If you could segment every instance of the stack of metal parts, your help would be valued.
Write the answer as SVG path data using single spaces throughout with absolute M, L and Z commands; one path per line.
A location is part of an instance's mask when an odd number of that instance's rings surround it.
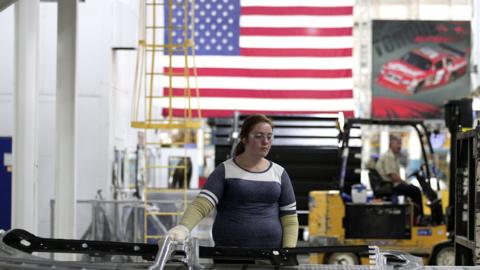
M 17 229 L 0 233 L 0 269 L 147 269 L 151 270 L 170 269 L 303 269 L 376 269 L 380 270 L 407 269 L 476 269 L 479 267 L 437 267 L 423 266 L 421 259 L 405 253 L 392 251 L 380 251 L 378 247 L 369 246 L 349 247 L 355 249 L 365 249 L 370 255 L 370 265 L 360 266 L 320 265 L 299 264 L 295 255 L 308 252 L 325 252 L 328 248 L 333 249 L 338 248 L 343 249 L 347 247 L 330 247 L 281 249 L 201 247 L 193 237 L 182 243 L 175 242 L 168 237 L 161 239 L 157 244 L 144 244 L 98 241 L 91 241 L 41 238 L 22 230 Z M 34 252 L 87 254 L 92 257 L 116 254 L 130 256 L 140 256 L 144 261 L 133 263 L 103 262 L 58 261 L 35 256 Z M 229 260 L 244 261 L 239 264 L 230 263 Z

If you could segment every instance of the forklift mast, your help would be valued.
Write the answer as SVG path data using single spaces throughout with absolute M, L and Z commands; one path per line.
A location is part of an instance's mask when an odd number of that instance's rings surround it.
M 430 140 L 422 140 L 426 135 L 428 139 L 429 133 L 422 120 L 400 120 L 378 119 L 371 119 L 353 118 L 351 119 L 346 119 L 340 136 L 341 140 L 341 146 L 340 150 L 341 158 L 341 164 L 339 178 L 339 186 L 341 191 L 347 191 L 345 186 L 346 176 L 346 172 L 349 165 L 348 163 L 349 149 L 350 132 L 352 128 L 357 128 L 361 125 L 392 126 L 410 126 L 415 129 L 421 142 L 421 147 L 422 155 L 425 167 L 425 179 L 428 184 L 430 184 L 431 175 L 429 159 L 428 160 L 427 149 L 432 155 L 434 152 Z M 437 190 L 439 189 L 439 185 L 437 181 Z M 425 141 L 427 145 L 424 145 Z
M 457 155 L 455 146 L 457 139 L 457 132 L 462 130 L 462 128 L 469 128 L 473 127 L 473 120 L 472 99 L 449 100 L 445 105 L 445 123 L 450 133 L 450 156 L 452 161 L 450 163 L 449 186 L 449 204 L 447 207 L 447 229 L 450 233 L 454 231 L 454 220 L 455 212 L 454 214 L 455 188 L 455 177 L 456 165 L 453 159 Z

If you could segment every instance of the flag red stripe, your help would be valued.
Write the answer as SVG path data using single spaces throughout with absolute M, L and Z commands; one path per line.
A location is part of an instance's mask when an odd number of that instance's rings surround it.
M 260 113 L 270 115 L 284 115 L 305 114 L 309 114 L 313 115 L 322 114 L 336 114 L 340 112 L 344 113 L 345 117 L 350 117 L 348 118 L 354 117 L 354 111 L 272 111 L 252 110 L 216 110 L 202 109 L 201 111 L 202 117 L 232 117 L 235 111 L 237 111 L 242 114 L 247 114 Z M 180 117 L 185 116 L 184 109 L 172 109 L 173 116 Z M 192 110 L 192 117 L 198 117 L 198 110 Z M 168 109 L 163 109 L 163 115 L 168 115 Z
M 240 29 L 240 35 L 247 36 L 352 36 L 352 27 L 328 28 L 306 28 L 300 27 L 284 28 L 262 27 L 244 27 Z
M 350 69 L 317 70 L 305 69 L 258 69 L 224 68 L 197 68 L 197 76 L 202 76 L 234 77 L 241 77 L 278 78 L 347 78 L 352 77 L 352 70 Z M 184 68 L 173 68 L 172 72 L 175 74 L 184 74 Z M 194 74 L 194 70 L 190 68 L 189 70 L 189 74 Z M 168 68 L 165 68 L 164 72 L 168 75 Z
M 263 89 L 259 90 L 229 89 L 223 89 L 201 88 L 199 92 L 200 97 L 213 97 L 250 98 L 270 98 L 309 99 L 332 99 L 353 98 L 353 94 L 352 90 L 276 90 L 267 90 Z M 184 89 L 178 88 L 172 88 L 172 95 L 178 97 L 184 96 Z M 196 95 L 196 90 L 192 89 L 190 93 L 194 100 Z M 169 96 L 169 88 L 164 88 L 164 96 Z
M 268 48 L 270 49 L 258 48 L 240 48 L 240 56 L 249 56 L 284 57 L 347 57 L 352 56 L 352 48 L 336 49 L 297 49 L 293 48 L 285 49 L 276 49 Z
M 300 7 L 290 6 L 286 7 L 256 6 L 249 6 L 247 7 L 241 7 L 241 15 L 277 15 L 281 16 L 288 15 L 305 15 L 326 16 L 349 15 L 353 14 L 353 6 L 339 7 Z

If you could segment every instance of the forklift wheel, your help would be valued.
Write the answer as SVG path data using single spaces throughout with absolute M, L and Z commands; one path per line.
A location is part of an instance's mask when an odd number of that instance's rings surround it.
M 454 266 L 455 264 L 455 257 L 454 248 L 451 246 L 446 246 L 437 251 L 435 255 L 434 260 L 435 265 L 442 266 Z
M 333 253 L 329 255 L 327 260 L 327 264 L 346 265 L 358 265 L 359 261 L 357 255 L 353 253 Z

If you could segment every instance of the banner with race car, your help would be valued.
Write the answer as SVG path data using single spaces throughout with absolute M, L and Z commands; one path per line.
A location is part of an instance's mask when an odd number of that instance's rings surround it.
M 375 20 L 373 24 L 372 69 L 372 117 L 394 119 L 417 118 L 422 119 L 443 118 L 443 105 L 447 100 L 467 97 L 471 89 L 469 71 L 471 40 L 470 21 L 409 21 Z

